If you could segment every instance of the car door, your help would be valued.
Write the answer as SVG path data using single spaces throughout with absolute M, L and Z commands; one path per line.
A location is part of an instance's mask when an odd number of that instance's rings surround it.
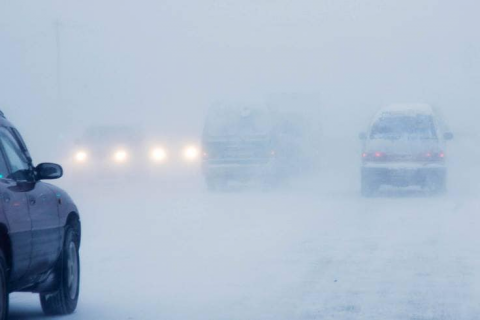
M 27 193 L 28 202 L 30 210 L 30 215 L 32 222 L 32 256 L 31 271 L 38 275 L 51 269 L 58 259 L 61 249 L 61 233 L 60 220 L 58 208 L 58 200 L 54 192 L 50 189 L 46 183 L 42 182 L 37 182 L 32 190 Z
M 53 190 L 45 183 L 34 179 L 28 183 L 28 180 L 33 177 L 24 177 L 30 187 L 26 190 L 26 194 L 31 222 L 32 232 L 32 252 L 30 269 L 30 273 L 34 275 L 40 274 L 50 270 L 57 260 L 60 254 L 61 246 L 61 231 L 57 197 Z M 11 163 L 13 170 L 21 170 L 18 166 L 14 164 L 16 155 L 20 152 L 30 164 L 28 151 L 21 137 L 17 131 L 9 130 L 3 134 L 10 139 L 6 151 L 7 160 Z
M 6 217 L 8 225 L 12 251 L 12 261 L 11 280 L 14 281 L 20 280 L 27 272 L 31 263 L 32 243 L 32 227 L 27 200 L 26 190 L 15 181 L 12 177 L 12 168 L 6 157 L 6 151 L 10 149 L 9 144 L 9 140 L 5 134 L 4 128 L 0 128 L 0 205 Z M 25 163 L 19 154 L 15 156 L 14 162 L 18 164 L 18 168 L 29 169 L 29 164 Z

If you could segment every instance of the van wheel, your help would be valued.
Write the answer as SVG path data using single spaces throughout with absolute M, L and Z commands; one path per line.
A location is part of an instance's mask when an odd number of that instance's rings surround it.
M 365 177 L 362 177 L 361 186 L 361 195 L 364 197 L 369 198 L 375 196 L 378 191 L 379 187 L 378 184 L 375 183 Z
M 65 234 L 65 241 L 63 251 L 57 269 L 59 280 L 59 287 L 57 292 L 41 294 L 40 297 L 42 308 L 46 315 L 67 315 L 72 313 L 76 310 L 78 302 L 80 285 L 80 261 L 78 247 L 78 236 L 71 227 L 67 227 Z
M 209 191 L 213 192 L 217 192 L 225 190 L 226 186 L 226 181 L 221 177 L 206 177 L 206 184 Z
M 4 252 L 0 251 L 0 320 L 5 320 L 7 319 L 9 304 L 9 295 L 7 287 L 7 269 L 3 253 Z

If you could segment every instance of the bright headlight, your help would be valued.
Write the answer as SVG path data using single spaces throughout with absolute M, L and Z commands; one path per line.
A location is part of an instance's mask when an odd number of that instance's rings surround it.
M 184 150 L 183 154 L 185 159 L 188 161 L 194 161 L 198 159 L 200 154 L 200 149 L 194 146 L 187 146 Z
M 79 163 L 83 163 L 87 161 L 88 157 L 88 154 L 84 151 L 80 151 L 76 153 L 74 157 L 75 161 Z
M 113 160 L 118 163 L 123 163 L 127 161 L 128 159 L 128 153 L 124 150 L 119 150 L 115 152 L 113 156 Z
M 166 160 L 167 156 L 167 152 L 162 148 L 153 148 L 151 152 L 151 157 L 152 161 L 157 162 L 162 162 Z

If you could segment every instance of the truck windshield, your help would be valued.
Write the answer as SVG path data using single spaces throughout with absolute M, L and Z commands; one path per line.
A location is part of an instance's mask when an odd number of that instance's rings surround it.
M 383 117 L 376 121 L 373 126 L 371 132 L 370 139 L 404 139 L 402 138 L 411 139 L 437 139 L 437 136 L 434 123 L 432 117 L 427 115 L 406 116 L 402 115 L 403 116 L 391 116 Z

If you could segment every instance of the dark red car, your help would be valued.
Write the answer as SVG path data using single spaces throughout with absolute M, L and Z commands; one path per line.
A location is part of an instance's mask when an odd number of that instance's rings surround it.
M 5 320 L 8 315 L 8 297 L 10 292 L 28 292 L 39 293 L 42 307 L 45 313 L 51 315 L 63 315 L 72 313 L 76 310 L 79 294 L 80 266 L 79 251 L 81 236 L 81 225 L 78 209 L 68 194 L 59 188 L 42 181 L 62 178 L 63 168 L 57 164 L 43 163 L 35 166 L 21 135 L 0 111 L 0 320 Z

